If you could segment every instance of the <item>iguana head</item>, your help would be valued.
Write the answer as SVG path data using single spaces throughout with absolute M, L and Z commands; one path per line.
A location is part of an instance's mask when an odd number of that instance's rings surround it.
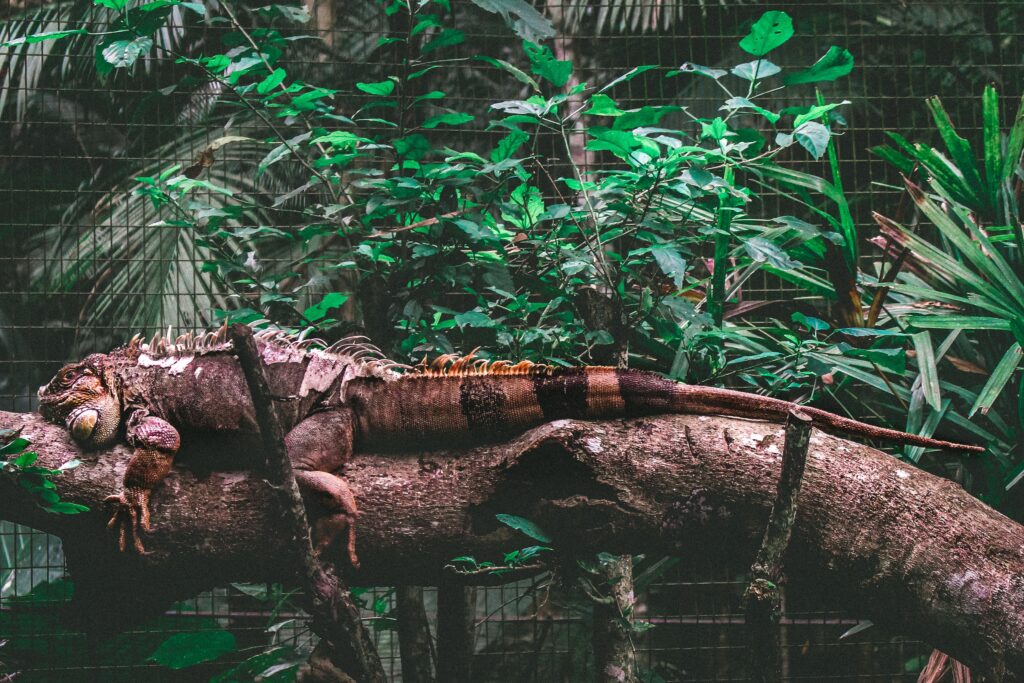
M 121 407 L 111 373 L 104 371 L 106 355 L 94 354 L 82 361 L 64 366 L 48 384 L 39 388 L 40 411 L 44 418 L 52 422 L 65 425 L 76 442 L 85 447 L 98 448 L 109 444 L 116 439 L 121 418 Z

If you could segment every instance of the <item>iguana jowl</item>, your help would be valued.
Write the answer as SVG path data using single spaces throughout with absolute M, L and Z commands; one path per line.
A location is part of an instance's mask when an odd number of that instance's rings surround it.
M 348 559 L 356 566 L 355 537 L 356 502 L 343 478 L 335 474 L 360 450 L 405 450 L 502 440 L 546 421 L 564 418 L 600 418 L 671 413 L 711 414 L 780 421 L 797 405 L 782 400 L 730 390 L 677 383 L 650 372 L 602 367 L 557 368 L 543 365 L 444 356 L 411 369 L 381 358 L 367 345 L 347 340 L 327 349 L 272 329 L 256 332 L 258 348 L 283 427 L 295 475 L 306 499 L 317 501 L 326 511 L 313 528 L 319 551 L 347 532 Z M 93 449 L 111 444 L 121 433 L 136 450 L 125 472 L 122 493 L 107 498 L 115 507 L 108 526 L 117 529 L 120 547 L 145 552 L 139 533 L 150 529 L 149 497 L 170 470 L 182 436 L 211 431 L 234 434 L 259 432 L 244 376 L 223 328 L 219 332 L 171 339 L 156 336 L 147 344 L 136 340 L 110 353 L 90 355 L 81 362 L 67 365 L 39 392 L 41 413 L 49 420 L 65 425 L 79 445 Z M 814 408 L 800 407 L 821 428 L 927 447 L 981 452 L 982 447 L 948 442 L 870 425 Z

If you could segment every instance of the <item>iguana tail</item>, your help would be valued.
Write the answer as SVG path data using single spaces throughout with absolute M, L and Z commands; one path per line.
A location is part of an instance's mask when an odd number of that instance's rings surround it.
M 566 418 L 600 418 L 678 413 L 734 416 L 781 422 L 794 407 L 812 417 L 816 426 L 860 436 L 920 446 L 965 451 L 982 451 L 984 447 L 949 442 L 870 425 L 824 411 L 761 395 L 674 382 L 650 372 L 602 367 L 557 368 L 529 364 L 459 362 L 422 367 L 395 381 L 360 383 L 349 389 L 349 399 L 356 416 L 360 443 L 363 448 L 407 449 L 466 445 L 506 439 L 543 422 Z

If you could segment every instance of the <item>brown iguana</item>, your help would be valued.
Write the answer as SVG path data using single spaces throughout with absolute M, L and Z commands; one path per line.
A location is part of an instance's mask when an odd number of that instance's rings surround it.
M 255 334 L 271 392 L 278 398 L 277 407 L 298 484 L 307 500 L 317 500 L 328 511 L 313 528 L 319 551 L 347 532 L 348 559 L 358 567 L 355 545 L 356 501 L 342 477 L 335 475 L 358 450 L 405 450 L 502 440 L 547 421 L 564 418 L 599 418 L 670 413 L 711 414 L 780 421 L 797 405 L 786 401 L 742 392 L 674 382 L 651 372 L 601 367 L 559 368 L 525 362 L 493 361 L 448 355 L 412 368 L 381 358 L 376 350 L 357 339 L 344 340 L 331 347 L 277 330 L 261 330 Z M 145 552 L 139 533 L 150 529 L 149 497 L 169 472 L 183 432 L 258 433 L 253 406 L 240 365 L 232 353 L 225 327 L 217 332 L 176 338 L 155 336 L 147 345 L 137 338 L 108 354 L 95 354 L 61 369 L 49 384 L 39 389 L 40 409 L 46 419 L 66 426 L 77 443 L 90 449 L 110 445 L 122 432 L 135 451 L 124 475 L 122 493 L 107 498 L 115 507 L 108 526 L 117 530 L 120 548 Z M 801 406 L 818 427 L 913 445 L 980 452 L 983 447 L 948 442 L 866 424 L 818 409 Z

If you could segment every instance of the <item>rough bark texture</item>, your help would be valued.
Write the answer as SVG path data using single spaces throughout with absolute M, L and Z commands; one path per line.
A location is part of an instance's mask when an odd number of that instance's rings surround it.
M 564 552 L 703 552 L 752 560 L 776 494 L 783 440 L 780 425 L 700 416 L 668 416 L 648 419 L 582 423 L 563 420 L 534 430 L 509 443 L 463 452 L 355 457 L 345 473 L 360 503 L 360 553 L 363 569 L 345 578 L 360 585 L 438 584 L 447 559 L 464 554 L 491 558 L 520 541 L 493 519 L 498 511 L 531 517 L 553 536 L 555 547 Z M 923 473 L 869 448 L 817 432 L 812 436 L 798 514 L 785 562 L 791 576 L 802 570 L 826 580 L 867 618 L 928 642 L 998 681 L 1024 678 L 1024 528 L 972 498 L 955 484 Z M 57 486 L 63 498 L 91 506 L 95 511 L 71 517 L 46 514 L 14 483 L 0 476 L 0 517 L 62 536 L 83 602 L 100 597 L 104 609 L 84 612 L 126 626 L 135 610 L 163 608 L 168 600 L 232 580 L 280 580 L 293 575 L 279 515 L 265 482 L 242 471 L 228 471 L 230 449 L 201 453 L 202 444 L 186 443 L 172 474 L 152 498 L 154 530 L 147 535 L 147 557 L 121 556 L 106 530 L 102 499 L 117 488 L 130 452 L 123 447 L 84 457 L 86 463 L 62 476 Z M 38 416 L 0 412 L 0 428 L 23 426 L 45 465 L 55 466 L 79 454 L 62 428 L 43 423 Z M 800 590 L 795 575 L 790 590 Z

